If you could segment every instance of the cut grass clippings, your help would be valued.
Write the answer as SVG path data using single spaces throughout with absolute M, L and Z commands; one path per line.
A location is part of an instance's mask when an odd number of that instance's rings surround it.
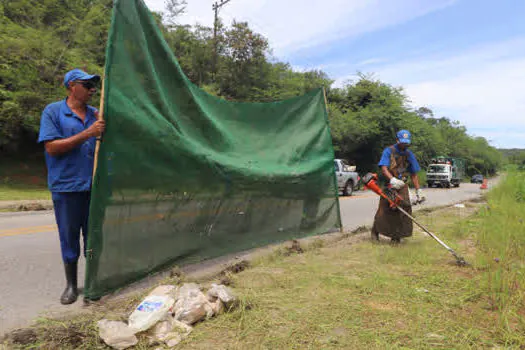
M 523 199 L 525 179 L 523 174 L 509 174 L 502 185 L 488 196 L 488 203 L 466 203 L 464 208 L 450 207 L 417 215 L 419 220 L 471 263 L 472 267 L 457 267 L 453 256 L 419 229 L 414 228 L 414 236 L 393 247 L 386 239 L 377 244 L 368 240 L 368 233 L 346 236 L 340 241 L 328 243 L 317 240 L 300 250 L 278 249 L 273 254 L 251 261 L 250 266 L 236 274 L 229 274 L 229 282 L 242 299 L 241 308 L 197 325 L 189 338 L 178 346 L 182 349 L 429 349 L 465 349 L 494 348 L 517 349 L 525 347 L 524 265 L 525 233 L 521 216 L 525 211 Z M 84 337 L 82 343 L 74 345 L 80 349 L 106 349 L 97 337 L 95 326 L 97 320 L 113 315 L 107 311 L 82 316 L 64 325 L 71 326 Z M 41 326 L 34 328 L 38 340 L 31 343 L 62 349 L 74 348 L 72 344 L 49 337 L 54 331 L 48 324 L 43 332 Z M 118 308 L 121 312 L 117 318 L 124 319 L 138 299 Z M 149 349 L 146 339 L 142 338 L 136 349 Z

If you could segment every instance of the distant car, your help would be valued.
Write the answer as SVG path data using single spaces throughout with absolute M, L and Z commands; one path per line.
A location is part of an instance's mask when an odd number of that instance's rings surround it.
M 356 171 L 356 166 L 350 166 L 346 160 L 338 159 L 334 159 L 334 166 L 336 174 L 338 187 L 339 191 L 343 191 L 343 196 L 351 196 L 359 181 L 359 176 Z
M 481 183 L 479 184 L 483 183 L 484 178 L 483 175 L 479 174 L 475 174 L 477 175 L 472 176 L 471 181 L 471 183 Z

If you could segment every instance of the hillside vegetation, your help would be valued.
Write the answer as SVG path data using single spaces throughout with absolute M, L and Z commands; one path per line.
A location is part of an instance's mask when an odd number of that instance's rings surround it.
M 370 75 L 359 74 L 356 79 L 339 88 L 331 88 L 333 81 L 324 71 L 316 70 L 301 72 L 294 71 L 289 64 L 274 59 L 268 39 L 253 31 L 247 22 L 219 23 L 217 39 L 217 61 L 214 55 L 213 28 L 200 25 L 177 25 L 177 18 L 184 13 L 184 1 L 170 0 L 172 6 L 164 13 L 154 14 L 166 39 L 189 78 L 208 92 L 229 100 L 244 101 L 272 101 L 300 95 L 314 88 L 326 87 L 332 134 L 337 156 L 350 160 L 363 171 L 375 169 L 382 148 L 395 142 L 395 132 L 404 127 L 414 133 L 413 149 L 424 166 L 435 155 L 447 155 L 466 158 L 469 173 L 494 174 L 501 162 L 501 154 L 483 138 L 469 136 L 465 127 L 444 116 L 436 116 L 428 107 L 415 108 L 409 105 L 409 100 L 401 87 L 395 87 Z M 113 0 L 19 0 L 0 2 L 0 156 L 21 156 L 41 152 L 42 148 L 36 142 L 41 112 L 45 105 L 64 97 L 65 93 L 62 83 L 64 73 L 70 69 L 79 67 L 91 72 L 102 74 L 105 58 L 105 48 Z

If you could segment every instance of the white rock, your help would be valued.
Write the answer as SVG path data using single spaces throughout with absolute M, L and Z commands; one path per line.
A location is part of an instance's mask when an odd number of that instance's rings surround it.
M 218 315 L 224 312 L 225 307 L 223 303 L 220 299 L 216 298 L 215 302 L 210 302 L 213 312 L 214 315 Z
M 175 319 L 190 325 L 202 320 L 213 316 L 213 309 L 211 305 L 204 294 L 202 293 L 197 285 L 193 283 L 187 283 L 178 289 L 176 296 L 176 300 L 174 309 Z
M 222 285 L 212 284 L 210 289 L 208 290 L 207 295 L 209 302 L 213 302 L 218 299 L 224 303 L 227 308 L 231 307 L 237 300 L 237 298 L 231 289 L 226 286 Z
M 124 322 L 116 321 L 111 321 L 104 319 L 98 322 L 97 325 L 99 329 L 99 335 L 102 340 L 109 346 L 115 349 L 126 349 L 137 344 L 139 340 L 136 338 L 134 330 L 128 327 Z

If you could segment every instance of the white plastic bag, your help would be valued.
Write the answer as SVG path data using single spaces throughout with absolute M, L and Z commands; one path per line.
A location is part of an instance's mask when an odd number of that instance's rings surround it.
M 106 344 L 115 349 L 123 350 L 135 345 L 139 342 L 135 335 L 134 330 L 129 328 L 125 323 L 117 321 L 111 321 L 104 319 L 97 323 L 99 330 L 99 336 Z
M 168 296 L 158 296 L 154 295 L 146 297 L 129 317 L 129 327 L 133 329 L 136 333 L 144 331 L 152 327 L 160 320 L 166 317 L 175 303 L 174 299 Z

